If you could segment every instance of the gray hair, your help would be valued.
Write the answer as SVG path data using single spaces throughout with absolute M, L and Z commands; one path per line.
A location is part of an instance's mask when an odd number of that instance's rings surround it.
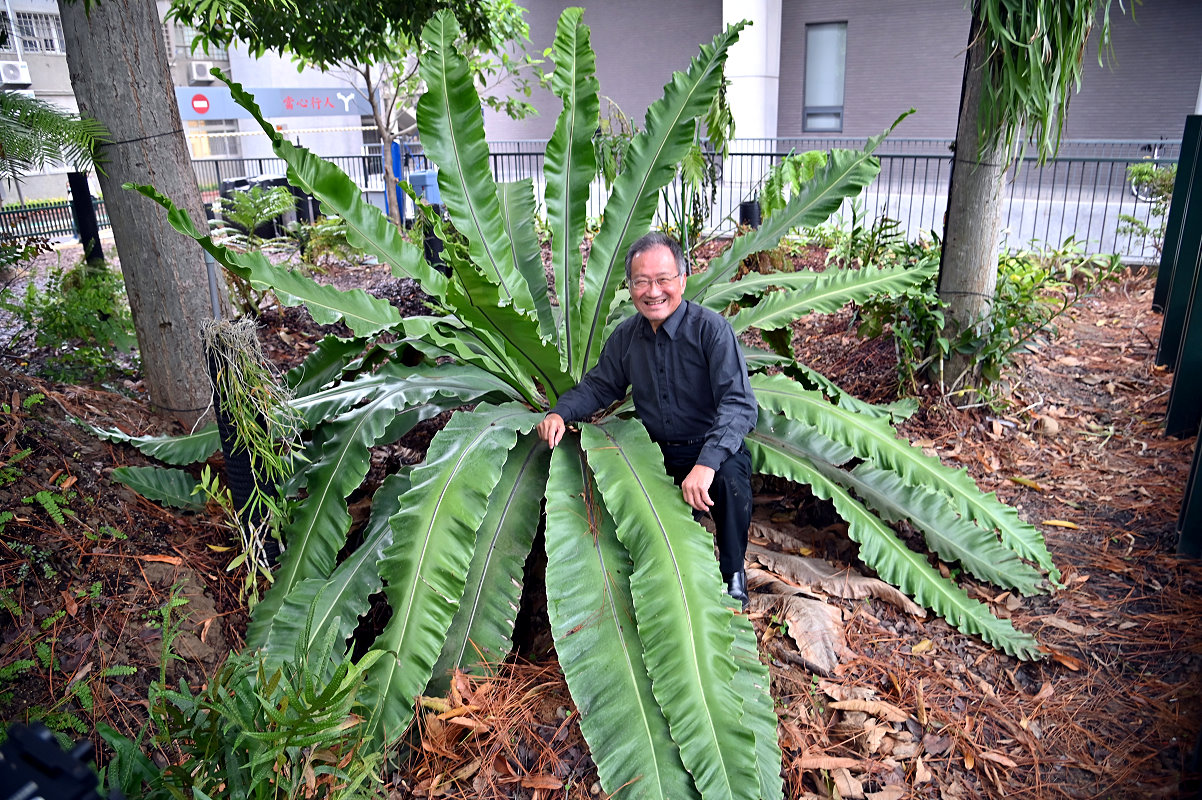
M 673 238 L 661 232 L 650 232 L 641 237 L 629 248 L 625 261 L 625 273 L 627 281 L 631 279 L 632 263 L 635 257 L 658 247 L 666 247 L 672 254 L 677 267 L 677 274 L 681 276 L 687 274 L 687 262 L 680 244 Z

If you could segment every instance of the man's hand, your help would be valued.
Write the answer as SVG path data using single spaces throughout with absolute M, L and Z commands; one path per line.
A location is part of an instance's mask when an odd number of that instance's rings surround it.
M 559 443 L 563 436 L 566 427 L 564 419 L 558 413 L 550 413 L 536 426 L 536 432 L 543 441 L 547 442 L 551 450 Z
M 715 474 L 715 469 L 697 463 L 681 483 L 684 501 L 693 508 L 699 511 L 708 511 L 714 503 L 709 494 L 709 489 L 712 484 Z

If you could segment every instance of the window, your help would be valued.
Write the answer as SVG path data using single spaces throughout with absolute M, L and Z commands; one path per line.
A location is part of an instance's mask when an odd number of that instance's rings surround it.
M 189 144 L 194 158 L 236 158 L 240 156 L 238 129 L 236 120 L 190 120 L 186 122 Z
M 190 58 L 220 60 L 229 60 L 228 52 L 226 48 L 210 46 L 208 53 L 204 51 L 203 46 L 199 46 L 193 55 L 192 44 L 197 35 L 195 28 L 176 22 L 173 29 L 174 49 L 174 56 Z
M 806 25 L 806 40 L 803 125 L 803 131 L 839 132 L 843 131 L 843 118 L 846 46 L 846 22 Z
M 8 15 L 0 12 L 0 25 L 8 35 L 6 42 L 0 51 L 8 53 L 17 53 L 17 36 L 22 53 L 65 53 L 64 38 L 60 17 L 56 14 L 19 12 L 15 14 L 16 36 L 14 36 Z

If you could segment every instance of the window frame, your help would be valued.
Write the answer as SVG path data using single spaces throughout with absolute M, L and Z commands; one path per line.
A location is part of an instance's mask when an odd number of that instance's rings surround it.
M 236 119 L 185 120 L 186 133 L 189 144 L 189 149 L 193 159 L 242 159 L 239 135 L 240 129 Z M 220 142 L 220 152 L 214 152 L 213 142 Z
M 48 12 L 18 11 L 11 16 L 6 12 L 0 13 L 0 24 L 9 33 L 7 44 L 0 48 L 0 54 L 15 54 L 20 53 L 22 57 L 29 54 L 40 55 L 50 54 L 65 55 L 65 39 L 59 14 Z M 20 36 L 20 50 L 16 45 Z
M 842 133 L 844 130 L 846 99 L 847 34 L 848 24 L 847 20 L 826 21 L 828 22 L 809 23 L 805 24 L 805 58 L 803 64 L 803 78 L 802 131 L 807 133 L 828 134 Z M 843 101 L 840 105 L 812 105 L 808 102 L 811 88 L 809 84 L 810 75 L 811 31 L 826 28 L 841 29 L 842 33 L 842 85 L 838 91 Z M 811 117 L 834 117 L 837 123 L 832 127 L 820 127 L 811 125 Z

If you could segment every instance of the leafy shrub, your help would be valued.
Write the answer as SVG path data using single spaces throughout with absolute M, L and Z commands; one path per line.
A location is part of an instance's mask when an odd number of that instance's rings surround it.
M 296 200 L 287 187 L 277 186 L 266 189 L 260 186 L 254 186 L 247 190 L 234 190 L 229 198 L 219 197 L 213 205 L 215 217 L 210 223 L 212 235 L 228 246 L 244 251 L 258 249 L 272 253 L 293 253 L 297 248 L 296 240 L 286 235 L 264 238 L 259 235 L 260 229 L 283 214 L 295 209 Z M 270 290 L 255 287 L 237 275 L 227 274 L 227 280 L 241 315 L 258 317 L 264 299 L 270 294 Z
M 296 200 L 288 188 L 284 186 L 277 186 L 266 189 L 260 186 L 253 186 L 246 190 L 234 190 L 228 198 L 219 198 L 214 204 L 214 210 L 220 217 L 236 226 L 247 238 L 247 244 L 252 247 L 262 242 L 257 232 L 260 228 L 285 213 L 295 210 Z
M 289 233 L 295 240 L 304 262 L 318 267 L 328 261 L 343 261 L 358 260 L 363 256 L 363 252 L 351 244 L 348 238 L 348 229 L 345 221 L 333 214 L 321 217 L 312 223 L 297 222 L 290 226 Z
M 0 243 L 0 274 L 3 274 L 10 269 L 21 263 L 31 261 L 40 254 L 50 252 L 51 248 L 48 237 L 42 236 L 32 236 L 21 238 L 13 239 Z
M 943 375 L 942 365 L 952 351 L 975 354 L 968 371 L 978 366 L 986 382 L 981 390 L 987 403 L 1002 403 L 1002 395 L 997 386 L 1013 363 L 1014 356 L 1043 339 L 1056 336 L 1055 320 L 1102 283 L 1114 280 L 1123 268 L 1117 255 L 1085 255 L 1083 245 L 1071 237 L 1058 248 L 1003 253 L 999 258 L 997 286 L 989 324 L 980 333 L 971 328 L 952 340 L 943 335 L 946 304 L 938 297 L 935 275 L 899 293 L 879 296 L 861 305 L 859 334 L 870 338 L 882 334 L 888 326 L 897 348 L 900 389 L 904 392 L 918 392 L 920 377 L 933 364 L 938 375 Z M 940 257 L 938 244 L 891 244 L 887 261 L 900 259 L 915 265 L 922 263 L 937 265 Z M 947 376 L 946 388 L 956 391 L 962 376 Z
M 101 723 L 96 727 L 114 754 L 103 775 L 109 790 L 144 800 L 199 798 L 222 800 L 346 799 L 380 797 L 378 772 L 387 753 L 370 746 L 364 734 L 366 712 L 357 700 L 366 670 L 379 655 L 373 653 L 356 663 L 347 658 L 334 662 L 330 637 L 284 662 L 269 666 L 262 655 L 249 652 L 232 654 L 197 693 L 182 680 L 176 690 L 166 684 L 166 663 L 177 658 L 171 644 L 179 629 L 171 611 L 185 601 L 174 590 L 162 613 L 164 658 L 159 677 L 149 687 L 149 723 L 134 740 Z M 161 769 L 144 751 L 146 745 L 158 750 L 168 765 Z
M 826 153 L 822 151 L 811 151 L 800 153 L 791 152 L 775 165 L 765 177 L 759 196 L 762 218 L 767 219 L 786 206 L 789 198 L 800 191 L 804 184 L 812 178 L 816 170 L 824 166 L 826 162 Z
M 125 370 L 113 359 L 113 350 L 128 354 L 137 346 L 121 273 L 106 263 L 94 264 L 81 262 L 65 269 L 60 264 L 49 270 L 44 291 L 31 277 L 23 295 L 17 298 L 10 292 L 0 293 L 0 307 L 14 314 L 23 325 L 17 336 L 32 334 L 34 346 L 50 352 L 44 370 L 44 376 L 60 382 L 80 382 L 88 380 L 104 380 Z
M 878 265 L 897 260 L 892 252 L 893 248 L 903 245 L 905 240 L 898 220 L 886 216 L 876 217 L 866 224 L 863 204 L 857 199 L 850 203 L 850 222 L 846 229 L 841 228 L 830 247 L 827 258 L 828 262 L 848 266 Z

